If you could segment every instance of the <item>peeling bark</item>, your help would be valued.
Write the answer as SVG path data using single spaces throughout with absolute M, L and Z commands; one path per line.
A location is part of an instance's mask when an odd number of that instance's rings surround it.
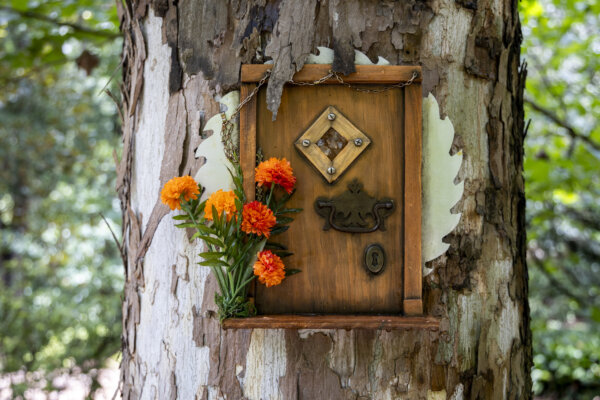
M 123 305 L 123 398 L 240 399 L 524 399 L 530 397 L 531 337 L 528 320 L 523 179 L 523 90 L 526 71 L 518 65 L 521 37 L 516 1 L 486 0 L 371 1 L 367 0 L 268 0 L 204 1 L 142 0 L 116 2 L 124 38 L 122 103 L 123 125 L 123 149 L 117 168 L 117 189 L 122 206 L 126 280 Z M 424 311 L 441 319 L 440 331 L 345 331 L 221 330 L 215 313 L 214 292 L 217 286 L 206 268 L 197 266 L 200 244 L 188 244 L 186 232 L 174 228 L 166 207 L 158 202 L 161 185 L 175 175 L 202 173 L 203 160 L 194 158 L 205 121 L 220 111 L 217 97 L 238 86 L 240 64 L 274 62 L 267 92 L 268 106 L 275 118 L 283 86 L 319 46 L 334 48 L 334 70 L 346 74 L 354 69 L 355 48 L 375 60 L 381 55 L 394 64 L 420 64 L 423 68 L 424 97 L 431 90 L 440 104 L 441 113 L 451 118 L 457 135 L 453 151 L 462 150 L 465 158 L 458 178 L 465 181 L 465 195 L 455 208 L 464 214 L 460 225 L 446 239 L 451 245 L 447 253 L 427 265 L 434 271 L 424 279 Z

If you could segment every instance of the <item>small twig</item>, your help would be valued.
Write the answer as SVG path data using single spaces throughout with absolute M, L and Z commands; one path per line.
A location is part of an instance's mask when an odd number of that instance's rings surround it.
M 524 129 L 523 137 L 526 137 L 532 120 L 530 117 L 527 121 L 526 125 Z
M 113 39 L 121 36 L 120 33 L 103 30 L 98 30 L 74 23 L 69 22 L 50 17 L 46 15 L 32 11 L 25 11 L 6 6 L 0 6 L 0 10 L 2 10 L 15 13 L 25 18 L 34 19 L 54 24 L 56 25 L 69 27 L 79 32 L 97 36 L 109 38 Z
M 116 106 L 121 122 L 124 123 L 124 117 L 121 109 L 122 105 L 118 102 L 118 100 L 112 93 L 109 89 L 105 89 L 104 92 L 105 93 L 109 96 Z
M 538 267 L 538 268 L 549 281 L 554 288 L 559 292 L 564 295 L 576 301 L 580 304 L 586 304 L 588 300 L 579 296 L 572 291 L 566 286 L 562 284 L 559 280 L 554 277 L 544 264 L 543 261 L 534 256 L 532 258 L 534 265 Z
M 98 95 L 99 95 L 107 89 L 106 89 L 114 77 L 117 72 L 119 71 L 123 64 L 125 59 L 125 57 L 122 57 L 120 62 L 117 66 L 113 71 L 110 76 L 107 82 L 104 86 L 99 92 Z
M 44 62 L 44 64 L 32 67 L 21 75 L 17 76 L 9 76 L 11 77 L 0 76 L 0 80 L 6 83 L 17 83 L 25 79 L 30 78 L 33 74 L 42 72 L 49 67 L 56 66 L 69 62 L 70 60 L 66 58 L 62 58 L 57 60 L 49 62 Z
M 554 113 L 538 104 L 534 101 L 525 97 L 525 103 L 529 104 L 534 110 L 540 113 L 545 116 L 557 125 L 565 129 L 568 135 L 573 139 L 577 139 L 582 141 L 587 144 L 595 150 L 600 152 L 600 144 L 594 141 L 589 137 L 577 131 L 571 124 L 564 120 L 560 118 Z
M 119 251 L 122 258 L 125 259 L 125 255 L 122 246 L 113 230 L 107 220 L 102 213 L 98 213 L 104 221 L 108 228 L 117 246 Z

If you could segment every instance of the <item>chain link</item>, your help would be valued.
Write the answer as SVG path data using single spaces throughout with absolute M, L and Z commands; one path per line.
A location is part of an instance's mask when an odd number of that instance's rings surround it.
M 267 70 L 265 74 L 250 93 L 238 105 L 229 118 L 222 111 L 221 116 L 223 121 L 222 132 L 222 140 L 227 158 L 231 161 L 237 161 L 237 155 L 235 147 L 233 143 L 232 137 L 234 125 L 232 121 L 239 113 L 244 106 L 257 94 L 260 89 L 270 78 L 271 70 Z M 374 89 L 370 89 L 345 82 L 342 77 L 336 72 L 329 70 L 328 74 L 312 82 L 300 82 L 292 80 L 286 82 L 296 86 L 314 86 L 319 85 L 330 79 L 334 78 L 342 85 L 358 92 L 369 93 L 381 93 L 396 88 L 402 88 L 411 85 L 419 76 L 418 71 L 413 71 L 411 78 L 405 82 L 401 82 Z
M 298 86 L 315 86 L 321 84 L 326 81 L 335 76 L 335 73 L 331 70 L 329 70 L 328 74 L 317 80 L 312 82 L 299 82 L 291 80 L 287 82 L 289 83 Z
M 261 79 L 256 86 L 250 93 L 246 98 L 241 101 L 232 115 L 231 118 L 235 117 L 240 111 L 242 107 L 248 103 L 258 92 L 259 90 L 269 78 L 270 76 L 271 70 L 267 70 L 265 74 Z
M 411 85 L 419 75 L 417 71 L 413 71 L 411 78 L 407 81 L 389 85 L 387 85 L 381 88 L 373 89 L 369 89 L 362 87 L 353 85 L 346 82 L 343 79 L 338 73 L 332 72 L 332 73 L 339 83 L 347 87 L 359 92 L 370 93 L 379 93 L 387 91 L 396 88 L 402 88 Z

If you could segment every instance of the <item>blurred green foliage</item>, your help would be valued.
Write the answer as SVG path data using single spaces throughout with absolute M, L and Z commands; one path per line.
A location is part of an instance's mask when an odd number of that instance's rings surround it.
M 6 0 L 0 3 L 0 161 L 0 372 L 41 369 L 49 371 L 74 365 L 96 364 L 119 350 L 120 322 L 120 297 L 123 275 L 117 248 L 100 216 L 101 212 L 117 232 L 120 219 L 118 202 L 115 198 L 113 149 L 120 147 L 115 105 L 100 91 L 113 75 L 118 78 L 119 44 L 115 6 L 110 0 Z M 535 368 L 532 372 L 536 394 L 563 399 L 591 399 L 600 392 L 600 216 L 598 167 L 600 155 L 600 1 L 521 0 L 524 40 L 524 55 L 529 71 L 526 94 L 526 113 L 531 120 L 526 141 L 525 173 L 527 182 L 530 289 Z
M 521 6 L 524 40 L 524 53 L 529 69 L 526 91 L 526 116 L 531 119 L 526 140 L 525 173 L 526 177 L 528 228 L 528 261 L 530 269 L 530 297 L 535 365 L 532 375 L 536 394 L 563 399 L 590 399 L 600 394 L 600 233 L 600 177 L 600 1 L 546 0 L 522 0 Z
M 121 326 L 120 317 L 120 296 L 123 284 L 123 270 L 117 246 L 101 215 L 105 216 L 115 232 L 120 233 L 120 209 L 114 190 L 115 173 L 113 151 L 120 146 L 120 130 L 115 105 L 102 90 L 113 73 L 118 81 L 120 42 L 114 2 L 93 0 L 41 1 L 12 0 L 0 2 L 0 189 L 0 372 L 43 370 L 47 372 L 76 365 L 86 368 L 93 367 L 119 351 Z

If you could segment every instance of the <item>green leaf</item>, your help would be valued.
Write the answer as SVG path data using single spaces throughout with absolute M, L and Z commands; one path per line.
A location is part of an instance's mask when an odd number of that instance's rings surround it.
M 229 267 L 229 264 L 221 260 L 215 259 L 209 259 L 211 260 L 207 260 L 197 263 L 202 266 L 219 267 Z
M 195 223 L 190 222 L 188 223 L 175 224 L 176 227 L 179 228 L 195 228 L 197 227 Z
M 226 254 L 223 252 L 203 252 L 198 255 L 205 259 L 212 258 L 210 259 L 215 258 L 219 259 L 223 257 Z
M 199 216 L 204 213 L 205 206 L 206 204 L 206 200 L 205 200 L 199 204 L 195 211 L 195 216 Z
M 297 274 L 298 273 L 303 272 L 299 269 L 286 269 L 285 271 L 285 275 L 286 277 Z
M 288 247 L 282 244 L 274 242 L 268 241 L 265 245 L 265 249 L 274 250 L 287 250 L 288 248 Z
M 220 217 L 215 206 L 213 204 L 212 209 L 213 225 L 217 232 L 218 233 L 220 234 L 222 231 L 222 224 L 220 218 Z
M 280 226 L 276 227 L 271 231 L 271 235 L 275 235 L 280 234 L 288 230 L 291 227 L 288 225 L 284 226 Z
M 216 234 L 216 231 L 210 227 L 202 224 L 198 224 L 194 226 L 197 230 L 205 234 Z
M 288 224 L 294 221 L 294 219 L 290 217 L 278 216 L 277 219 L 277 224 L 279 225 L 283 225 Z
M 303 211 L 303 209 L 301 208 L 288 208 L 286 209 L 282 209 L 277 211 L 276 215 L 295 213 L 299 213 Z
M 237 197 L 236 197 L 235 201 L 236 209 L 239 211 L 243 210 L 243 204 L 241 200 Z
M 204 235 L 200 235 L 199 238 L 203 240 L 205 242 L 209 244 L 215 245 L 221 247 L 225 247 L 223 241 L 217 238 L 209 236 Z
M 289 251 L 274 251 L 274 254 L 278 255 L 281 259 L 282 258 L 288 257 L 294 255 L 294 253 Z
M 194 233 L 190 239 L 190 242 L 192 242 L 196 239 L 200 237 L 202 234 L 199 232 L 195 232 L 197 233 Z

